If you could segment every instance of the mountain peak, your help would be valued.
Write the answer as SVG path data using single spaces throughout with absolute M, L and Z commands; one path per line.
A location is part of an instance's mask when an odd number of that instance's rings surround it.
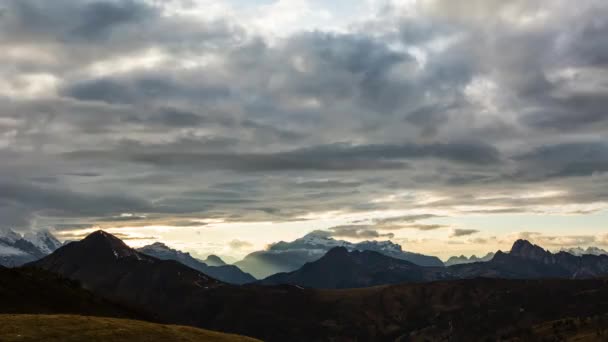
M 162 242 L 155 242 L 148 246 L 150 246 L 150 247 L 166 249 L 170 249 L 171 248 L 164 243 Z
M 44 254 L 49 254 L 62 246 L 62 243 L 58 240 L 55 237 L 48 229 L 42 229 L 34 232 L 29 232 L 24 235 L 23 239 L 31 243 L 37 248 Z
M 118 258 L 130 256 L 137 256 L 138 253 L 128 246 L 120 239 L 113 235 L 102 230 L 98 230 L 85 237 L 81 242 L 85 247 L 92 249 L 96 249 L 98 253 L 102 252 L 106 253 L 111 252 L 114 258 Z
M 342 246 L 337 246 L 339 247 L 334 247 L 329 250 L 325 255 L 325 257 L 332 256 L 341 256 L 348 255 L 349 253 L 347 248 Z
M 218 256 L 216 255 L 211 254 L 213 255 L 209 255 L 204 261 L 204 263 L 210 266 L 223 266 L 227 264 Z
M 515 256 L 531 259 L 542 259 L 550 253 L 545 250 L 541 247 L 537 245 L 535 245 L 528 241 L 523 239 L 518 239 L 513 245 L 509 254 Z

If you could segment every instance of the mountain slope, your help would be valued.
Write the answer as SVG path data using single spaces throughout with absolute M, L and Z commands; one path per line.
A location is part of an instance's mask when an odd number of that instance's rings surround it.
M 189 253 L 185 253 L 171 248 L 160 242 L 156 242 L 156 243 L 139 248 L 138 251 L 144 254 L 155 257 L 162 260 L 174 260 L 219 280 L 225 282 L 233 284 L 243 284 L 252 282 L 256 280 L 253 276 L 240 270 L 239 268 L 233 265 L 209 266 L 197 259 L 192 257 Z
M 158 324 L 135 320 L 99 317 L 68 315 L 0 315 L 0 341 L 10 342 L 35 341 L 51 341 L 74 342 L 89 341 L 138 342 L 158 342 L 173 341 L 194 342 L 198 341 L 221 342 L 253 342 L 258 340 L 241 336 L 221 333 L 184 326 Z
M 266 250 L 253 252 L 234 265 L 258 278 L 264 278 L 276 273 L 295 271 L 306 263 L 317 260 L 334 247 L 344 247 L 350 250 L 364 250 L 375 251 L 394 258 L 409 261 L 415 264 L 425 266 L 443 266 L 441 260 L 436 257 L 403 251 L 400 245 L 387 241 L 365 241 L 356 244 L 341 240 L 336 240 L 323 231 L 314 231 L 302 237 L 290 242 L 281 241 L 272 245 Z
M 422 267 L 407 261 L 389 257 L 374 251 L 349 251 L 344 247 L 335 247 L 318 260 L 306 264 L 295 272 L 275 274 L 259 282 L 266 285 L 291 284 L 314 288 L 353 288 L 409 282 L 418 282 L 445 279 L 443 268 Z

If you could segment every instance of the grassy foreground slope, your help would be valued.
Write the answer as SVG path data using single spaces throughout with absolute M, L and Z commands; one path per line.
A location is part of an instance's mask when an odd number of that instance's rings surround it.
M 207 342 L 254 342 L 258 340 L 242 336 L 227 334 L 183 326 L 158 324 L 135 320 L 75 315 L 22 315 L 2 314 L 0 318 L 0 341 L 12 342 L 17 341 L 79 342 L 83 341 L 94 342 L 98 341 L 129 342 L 162 342 L 171 341 L 192 342 L 196 341 Z

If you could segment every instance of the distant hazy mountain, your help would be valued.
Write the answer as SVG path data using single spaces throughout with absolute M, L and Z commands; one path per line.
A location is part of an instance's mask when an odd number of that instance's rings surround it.
M 482 257 L 478 257 L 474 255 L 470 256 L 472 257 L 467 257 L 463 255 L 459 256 L 453 256 L 448 259 L 444 264 L 446 265 L 444 266 L 449 266 L 459 264 L 464 264 L 478 262 L 484 262 L 489 261 L 494 257 L 495 253 L 491 252 Z
M 221 258 L 215 255 L 209 255 L 203 262 L 209 266 L 223 266 L 227 265 Z
M 365 251 L 354 250 L 349 252 L 345 247 L 334 247 L 318 260 L 306 264 L 296 271 L 276 274 L 264 279 L 259 283 L 268 285 L 289 284 L 315 288 L 351 288 L 368 287 L 377 285 L 394 284 L 404 282 L 418 282 L 443 279 L 445 274 L 443 267 L 422 267 L 407 261 L 390 257 L 374 251 L 364 250 Z
M 436 257 L 403 251 L 400 245 L 387 241 L 366 241 L 355 244 L 347 241 L 337 240 L 329 236 L 327 232 L 321 231 L 313 231 L 303 237 L 290 242 L 281 241 L 272 245 L 266 250 L 253 252 L 235 264 L 243 270 L 252 274 L 258 278 L 263 278 L 276 273 L 294 271 L 308 262 L 314 261 L 322 257 L 326 252 L 335 247 L 344 247 L 348 250 L 364 250 L 375 251 L 384 255 L 407 261 L 423 266 L 443 266 L 441 260 Z
M 138 249 L 139 252 L 164 260 L 174 260 L 217 279 L 228 283 L 237 284 L 243 284 L 252 282 L 256 280 L 253 276 L 240 270 L 237 266 L 224 264 L 217 266 L 211 266 L 193 257 L 188 253 L 183 252 L 170 248 L 161 242 L 157 242 Z M 210 259 L 216 263 L 220 265 L 221 259 L 216 257 Z
M 16 267 L 43 257 L 53 252 L 62 245 L 49 231 L 43 230 L 35 232 L 30 232 L 24 235 L 17 233 L 9 229 L 7 230 L 0 230 L 0 265 L 8 267 Z
M 579 257 L 563 252 L 553 254 L 536 245 L 524 240 L 517 240 L 508 254 L 498 251 L 491 260 L 484 262 L 463 263 L 446 267 L 425 267 L 370 251 L 349 251 L 343 247 L 335 247 L 319 260 L 306 264 L 296 271 L 276 274 L 266 278 L 258 283 L 268 285 L 289 284 L 317 288 L 353 288 L 404 282 L 422 282 L 448 279 L 491 278 L 526 279 L 557 278 L 577 279 L 582 278 L 591 278 L 608 275 L 608 256 L 586 255 Z
M 605 250 L 597 247 L 589 247 L 586 249 L 579 247 L 575 247 L 577 248 L 562 248 L 560 251 L 566 252 L 576 256 L 589 255 L 608 255 L 608 251 Z

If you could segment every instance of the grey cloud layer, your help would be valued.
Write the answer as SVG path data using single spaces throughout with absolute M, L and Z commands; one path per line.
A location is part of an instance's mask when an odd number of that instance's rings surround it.
M 210 21 L 163 13 L 164 8 L 137 0 L 59 1 L 9 0 L 0 4 L 0 71 L 0 200 L 1 225 L 60 224 L 74 227 L 103 222 L 126 212 L 148 215 L 161 222 L 183 222 L 182 217 L 213 217 L 254 220 L 291 220 L 314 211 L 357 211 L 414 208 L 451 208 L 461 205 L 493 205 L 501 208 L 470 210 L 479 213 L 534 212 L 530 206 L 607 203 L 608 167 L 608 84 L 608 44 L 608 5 L 602 1 L 536 3 L 527 1 L 433 1 L 419 5 L 417 16 L 402 16 L 398 6 L 389 6 L 374 19 L 354 25 L 347 33 L 317 31 L 297 33 L 272 42 L 228 18 Z M 407 198 L 397 202 L 377 200 L 403 190 L 436 192 L 443 199 L 422 204 Z M 369 228 L 341 228 L 335 233 L 367 238 L 382 233 L 378 228 L 400 222 L 374 222 Z M 502 194 L 511 190 L 531 191 L 551 188 L 563 191 L 547 198 L 521 198 Z M 149 67 L 141 58 L 151 55 L 158 59 Z M 437 229 L 441 226 L 421 225 L 418 229 Z M 421 218 L 402 219 L 401 225 Z

